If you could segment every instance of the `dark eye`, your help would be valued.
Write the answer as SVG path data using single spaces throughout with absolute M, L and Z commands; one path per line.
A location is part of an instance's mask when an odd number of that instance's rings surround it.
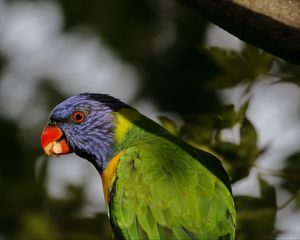
M 72 114 L 74 115 L 72 116 L 73 120 L 77 123 L 81 123 L 85 118 L 85 114 L 82 112 L 78 111 Z

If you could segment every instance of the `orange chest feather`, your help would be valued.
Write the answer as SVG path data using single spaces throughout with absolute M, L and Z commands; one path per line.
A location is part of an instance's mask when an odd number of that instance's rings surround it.
M 108 165 L 101 175 L 105 202 L 108 203 L 110 199 L 109 198 L 109 194 L 112 186 L 115 180 L 116 176 L 116 171 L 118 164 L 118 162 L 125 150 L 123 150 L 120 152 L 111 159 Z

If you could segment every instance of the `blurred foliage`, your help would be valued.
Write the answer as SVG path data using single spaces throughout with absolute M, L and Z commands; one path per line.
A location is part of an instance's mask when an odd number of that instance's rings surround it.
M 235 201 L 237 210 L 237 221 L 238 223 L 237 228 L 237 232 L 240 240 L 251 239 L 275 239 L 277 232 L 275 229 L 276 211 L 276 194 L 275 189 L 262 179 L 260 177 L 259 181 L 261 196 L 260 198 L 248 196 L 239 196 L 235 197 Z
M 0 117 L 1 135 L 6 137 L 0 138 L 0 150 L 2 154 L 0 165 L 0 189 L 1 193 L 0 216 L 0 236 L 7 237 L 10 239 L 99 239 L 99 235 L 106 239 L 111 239 L 112 236 L 106 214 L 98 214 L 92 217 L 81 216 L 81 212 L 83 205 L 83 192 L 82 186 L 69 186 L 69 190 L 64 199 L 55 199 L 49 196 L 47 190 L 47 168 L 48 162 L 45 157 L 41 158 L 41 150 L 39 146 L 39 141 L 30 139 L 36 143 L 34 147 L 24 144 L 28 139 L 22 139 L 18 133 L 22 131 L 17 124 Z M 44 82 L 38 90 L 38 96 L 43 95 L 47 97 L 52 94 L 57 97 L 63 95 L 58 91 L 56 91 L 54 87 L 50 87 L 48 82 Z M 42 126 L 39 126 L 38 130 L 37 134 L 41 131 Z
M 283 180 L 281 184 L 281 188 L 282 187 L 288 191 L 291 195 L 290 201 L 286 202 L 288 203 L 293 200 L 297 200 L 295 202 L 298 209 L 300 206 L 300 174 L 299 176 L 300 168 L 300 153 L 298 152 L 293 154 L 286 159 L 284 168 L 282 170 L 279 174 L 279 176 L 281 176 Z
M 294 193 L 300 190 L 300 178 L 299 174 L 300 170 L 300 153 L 295 153 L 287 158 L 285 164 L 286 164 L 281 173 L 285 178 L 283 182 L 282 183 L 282 187 L 289 191 L 289 192 Z
M 295 65 L 291 63 L 285 63 L 287 64 L 282 64 L 280 65 L 281 69 L 282 73 L 283 71 L 283 76 L 281 76 L 280 81 L 297 84 L 299 87 L 300 85 L 300 70 L 299 66 Z
M 36 96 L 35 95 L 34 99 L 43 99 L 45 103 L 44 104 L 47 109 L 48 112 L 52 110 L 57 104 L 59 102 L 63 101 L 66 97 L 65 95 L 60 92 L 53 82 L 49 79 L 42 79 L 44 80 L 40 82 L 37 87 Z
M 65 26 L 67 31 L 71 31 L 77 27 L 84 25 L 97 32 L 106 43 L 125 60 L 133 64 L 138 70 L 142 80 L 138 98 L 150 97 L 161 109 L 175 111 L 181 113 L 196 113 L 204 111 L 214 111 L 220 103 L 214 91 L 204 87 L 211 76 L 215 74 L 216 67 L 205 53 L 197 50 L 198 45 L 202 42 L 207 25 L 207 21 L 195 13 L 170 1 L 141 1 L 137 0 L 123 1 L 102 1 L 92 0 L 87 2 L 82 0 L 78 1 L 61 0 L 66 20 Z M 198 91 L 189 91 L 192 88 Z M 208 106 L 207 101 L 211 102 Z
M 208 86 L 214 89 L 219 88 L 225 88 L 232 87 L 240 83 L 250 83 L 256 80 L 256 78 L 260 75 L 268 73 L 273 64 L 274 58 L 273 56 L 265 52 L 250 45 L 245 45 L 240 52 L 234 51 L 230 51 L 214 47 L 206 50 L 207 55 L 211 57 L 220 68 L 220 74 L 213 78 L 208 82 Z
M 177 136 L 178 134 L 178 129 L 175 123 L 169 118 L 165 116 L 159 116 L 159 120 L 162 126 L 166 129 L 172 134 Z
M 249 102 L 247 101 L 239 110 L 235 110 L 233 105 L 222 106 L 220 110 L 214 114 L 202 114 L 184 119 L 185 122 L 180 130 L 180 136 L 189 143 L 199 148 L 211 149 L 212 152 L 217 156 L 222 158 L 224 166 L 231 177 L 232 183 L 248 176 L 252 166 L 254 166 L 257 158 L 263 150 L 258 148 L 257 143 L 257 134 L 255 128 L 246 116 L 246 112 L 248 107 Z M 235 128 L 236 126 L 239 131 L 239 143 L 223 140 L 221 131 Z
M 140 78 L 140 88 L 136 100 L 140 98 L 150 98 L 161 110 L 172 111 L 182 117 L 183 122 L 180 126 L 168 117 L 161 116 L 160 121 L 168 130 L 196 147 L 207 150 L 221 159 L 233 183 L 245 179 L 257 164 L 257 158 L 269 148 L 259 147 L 257 130 L 247 115 L 252 86 L 258 81 L 272 77 L 278 82 L 289 82 L 300 86 L 300 68 L 277 58 L 249 45 L 244 44 L 241 51 L 231 51 L 218 48 L 204 48 L 203 43 L 208 22 L 197 14 L 171 1 L 129 0 L 125 1 L 69 0 L 55 0 L 62 8 L 65 21 L 64 31 L 90 31 L 94 33 L 123 60 L 133 65 L 138 71 Z M 49 163 L 39 147 L 39 135 L 45 121 L 31 128 L 23 129 L 19 121 L 11 120 L 0 114 L 1 137 L 0 142 L 1 159 L 0 164 L 0 189 L 1 193 L 0 216 L 0 238 L 19 239 L 111 239 L 111 232 L 106 214 L 97 214 L 87 217 L 82 212 L 84 201 L 82 186 L 69 186 L 68 192 L 63 198 L 57 199 L 49 195 L 47 187 L 47 167 Z M 280 186 L 272 186 L 266 182 L 264 176 L 259 176 L 260 197 L 242 196 L 235 196 L 238 218 L 238 230 L 239 239 L 274 239 L 279 232 L 275 224 L 277 210 L 275 189 L 285 189 L 300 207 L 299 185 L 300 157 L 298 152 L 285 159 L 285 166 L 274 174 L 282 179 Z M 67 96 L 49 79 L 44 79 L 37 88 L 33 100 L 39 102 L 47 113 L 55 105 Z M 216 90 L 238 86 L 246 88 L 239 105 L 222 105 Z M 224 138 L 225 131 L 235 133 L 233 139 Z M 3 63 L 10 60 L 0 57 L 0 70 Z

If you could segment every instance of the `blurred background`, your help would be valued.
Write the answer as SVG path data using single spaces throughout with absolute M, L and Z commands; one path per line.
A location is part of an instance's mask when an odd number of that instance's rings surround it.
M 58 158 L 49 158 L 44 155 L 40 146 L 40 134 L 51 109 L 66 97 L 82 92 L 93 92 L 108 93 L 128 103 L 164 126 L 174 134 L 197 147 L 210 151 L 221 159 L 231 178 L 238 214 L 238 239 L 300 239 L 299 223 L 300 219 L 300 125 L 300 68 L 244 43 L 206 20 L 196 13 L 173 1 L 131 0 L 122 1 L 70 0 L 44 1 L 10 1 L 0 0 L 0 152 L 0 239 L 111 239 L 111 231 L 106 215 L 100 178 L 93 166 L 73 154 Z

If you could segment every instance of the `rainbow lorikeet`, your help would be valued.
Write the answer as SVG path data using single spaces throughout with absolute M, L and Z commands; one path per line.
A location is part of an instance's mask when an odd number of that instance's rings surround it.
M 42 134 L 41 139 L 42 146 L 47 155 L 59 155 L 73 152 L 91 162 L 96 168 L 101 176 L 108 214 L 116 239 L 235 239 L 236 214 L 229 179 L 219 160 L 215 157 L 208 153 L 197 149 L 172 135 L 162 127 L 123 102 L 109 95 L 92 93 L 84 93 L 69 98 L 55 107 L 49 117 L 49 121 Z

